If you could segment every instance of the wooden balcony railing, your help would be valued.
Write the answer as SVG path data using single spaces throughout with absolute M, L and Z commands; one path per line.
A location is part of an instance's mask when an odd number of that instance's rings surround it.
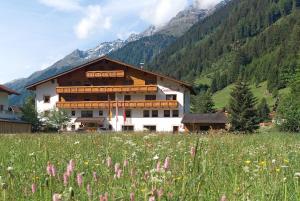
M 125 75 L 124 71 L 120 70 L 116 70 L 118 71 L 87 71 L 86 73 L 86 77 L 89 78 L 121 78 L 125 76 Z
M 158 88 L 157 89 L 157 85 L 150 85 L 134 86 L 130 85 L 132 86 L 86 86 L 62 87 L 58 87 L 56 88 L 56 92 L 59 94 L 77 94 L 104 93 L 127 93 L 138 92 L 142 93 L 157 92 Z
M 151 101 L 118 101 L 118 107 L 121 108 L 125 107 L 126 109 L 143 108 L 164 108 L 169 109 L 174 108 L 178 108 L 178 102 L 175 100 L 153 100 Z M 59 102 L 55 105 L 59 108 L 66 109 L 102 109 L 115 108 L 117 103 L 116 101 L 71 101 L 69 102 Z

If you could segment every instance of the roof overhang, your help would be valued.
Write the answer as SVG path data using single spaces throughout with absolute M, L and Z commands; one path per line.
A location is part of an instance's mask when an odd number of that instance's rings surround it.
M 7 87 L 3 85 L 0 85 L 0 92 L 4 92 L 10 95 L 21 95 L 19 93 L 11 89 L 10 89 Z

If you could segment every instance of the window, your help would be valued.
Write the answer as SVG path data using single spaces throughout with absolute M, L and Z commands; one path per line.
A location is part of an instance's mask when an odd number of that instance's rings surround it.
M 164 117 L 170 117 L 170 110 L 164 110 Z
M 0 105 L 0 111 L 3 111 L 4 109 L 4 105 Z
M 150 116 L 150 111 L 148 110 L 144 110 L 143 113 L 143 117 L 149 118 Z
M 67 130 L 67 125 L 63 125 L 63 130 Z
M 122 126 L 122 131 L 134 131 L 134 126 Z
M 103 116 L 103 111 L 101 109 L 99 112 L 99 116 Z
M 50 103 L 50 96 L 44 96 L 44 103 Z
M 166 100 L 177 100 L 177 95 L 166 95 Z
M 156 118 L 157 116 L 158 118 L 158 110 L 153 110 L 152 113 L 152 117 Z
M 131 95 L 124 95 L 124 101 L 130 101 L 131 99 Z
M 173 110 L 172 113 L 173 117 L 179 117 L 179 110 Z
M 156 95 L 146 95 L 145 98 L 145 100 L 156 100 Z
M 76 111 L 71 111 L 71 116 L 75 116 L 76 115 Z
M 131 110 L 125 110 L 126 118 L 131 118 Z
M 145 125 L 144 128 L 145 131 L 154 132 L 156 132 L 156 126 L 149 125 Z
M 76 128 L 75 125 L 71 125 L 71 129 L 73 132 Z
M 86 118 L 92 118 L 93 116 L 93 111 L 81 111 L 81 117 Z

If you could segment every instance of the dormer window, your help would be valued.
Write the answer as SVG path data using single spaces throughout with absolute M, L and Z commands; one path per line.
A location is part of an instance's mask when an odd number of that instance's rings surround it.
M 50 103 L 50 96 L 46 95 L 48 96 L 44 96 L 43 101 L 44 99 L 44 103 Z

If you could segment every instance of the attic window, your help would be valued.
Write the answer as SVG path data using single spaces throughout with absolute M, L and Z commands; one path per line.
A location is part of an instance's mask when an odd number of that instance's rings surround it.
M 44 99 L 44 103 L 50 103 L 50 96 L 44 96 L 43 101 Z
M 51 81 L 52 84 L 55 84 L 55 80 L 53 78 Z

